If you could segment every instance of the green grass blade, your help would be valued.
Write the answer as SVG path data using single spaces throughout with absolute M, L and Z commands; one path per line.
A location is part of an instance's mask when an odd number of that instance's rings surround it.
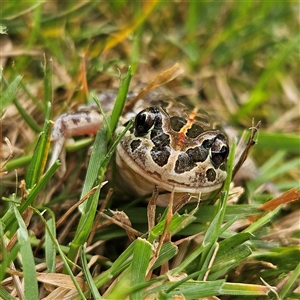
M 43 131 L 40 135 L 40 137 L 30 163 L 26 176 L 26 184 L 27 188 L 31 188 L 39 181 L 41 177 L 44 172 L 46 164 L 50 146 L 50 138 L 52 127 L 52 122 L 48 120 L 50 120 L 51 109 L 52 93 L 52 65 L 50 60 L 49 66 L 45 60 L 44 69 L 45 74 L 44 78 L 45 96 L 46 112 L 46 116 Z
M 234 267 L 239 263 L 244 260 L 251 255 L 252 252 L 250 246 L 244 242 L 249 241 L 252 236 L 250 233 L 240 233 L 224 240 L 219 243 L 219 248 L 215 258 L 214 263 L 210 271 L 209 280 L 215 280 L 227 272 Z
M 100 193 L 100 188 L 98 188 L 96 192 L 85 202 L 87 202 L 87 206 L 85 208 L 85 212 L 82 213 L 73 241 L 71 242 L 70 249 L 68 254 L 68 258 L 70 261 L 74 261 L 77 254 L 79 248 L 86 242 L 89 235 L 94 222 L 94 219 L 98 204 L 98 201 Z
M 275 133 L 271 133 L 260 131 L 259 133 L 258 142 L 255 146 L 256 151 L 257 150 L 264 149 L 269 149 L 278 151 L 280 150 L 284 150 L 290 153 L 299 154 L 300 144 L 300 137 L 299 135 L 291 134 L 285 134 L 277 132 Z
M 45 1 L 34 0 L 36 1 L 34 1 L 26 2 L 28 1 L 17 3 L 17 6 L 15 2 L 8 2 L 3 8 L 2 12 L 5 17 L 6 20 L 12 20 L 21 16 L 24 14 L 33 11 Z
M 107 146 L 106 142 L 107 130 L 106 126 L 99 130 L 96 136 L 87 172 L 85 183 L 82 190 L 81 198 L 85 196 L 92 187 L 99 183 L 103 181 L 107 166 L 113 152 L 114 151 L 107 153 Z M 77 228 L 75 236 L 71 244 L 69 255 L 69 259 L 73 260 L 80 246 L 85 243 L 90 231 L 93 224 L 96 211 L 98 203 L 98 199 L 100 192 L 99 188 L 98 191 L 89 198 L 86 202 L 82 204 L 79 208 L 82 214 Z
M 23 219 L 21 215 L 16 207 L 14 207 L 14 211 L 19 227 L 17 231 L 18 235 L 18 241 L 20 244 L 20 250 L 22 258 L 23 271 L 24 275 L 24 293 L 25 299 L 34 300 L 38 299 L 38 287 L 35 267 L 34 258 L 26 226 Z
M 299 169 L 300 165 L 300 161 L 299 158 L 295 158 L 278 167 L 279 166 L 273 166 L 275 167 L 268 172 L 265 172 L 260 175 L 260 176 L 255 179 L 251 181 L 249 185 L 257 186 L 258 185 L 262 184 L 275 178 L 278 176 L 282 176 L 289 171 L 293 169 Z
M 8 257 L 5 245 L 5 241 L 4 224 L 0 218 L 0 252 L 2 256 L 1 262 L 0 265 L 0 283 L 5 277 L 6 271 L 6 267 L 10 264 L 9 263 Z M 0 294 L 1 296 L 1 291 Z M 1 288 L 1 284 L 0 286 Z
M 144 29 L 142 24 L 137 30 L 134 35 L 133 40 L 132 54 L 131 55 L 130 64 L 132 68 L 132 72 L 133 74 L 137 72 L 136 71 L 139 65 L 140 60 L 140 56 L 142 43 L 142 33 Z
M 194 262 L 204 250 L 205 248 L 203 244 L 203 242 L 197 249 L 186 258 L 183 261 L 180 265 L 171 271 L 171 274 L 177 274 L 184 271 L 189 265 L 194 264 Z M 206 246 L 210 246 L 209 244 Z
M 107 130 L 106 127 L 102 127 L 104 128 L 100 129 L 95 138 L 95 141 L 93 146 L 90 160 L 86 175 L 85 181 L 81 194 L 81 198 L 83 198 L 91 189 L 94 185 L 95 181 L 98 177 L 101 164 L 107 152 L 107 146 L 105 141 L 106 139 Z M 81 212 L 84 212 L 88 202 L 82 204 L 79 208 Z
M 125 299 L 132 293 L 132 289 L 130 285 L 130 278 L 131 277 L 127 276 L 127 272 L 121 275 L 119 280 L 118 280 L 113 288 L 109 294 L 108 296 L 107 294 L 106 300 Z
M 196 218 L 192 216 L 194 215 L 183 214 L 185 215 L 174 214 L 170 223 L 169 230 L 169 232 L 175 233 L 181 230 L 195 219 Z M 163 234 L 163 233 L 165 226 L 165 218 L 164 220 L 165 214 L 162 219 L 158 224 L 153 227 L 149 235 L 148 239 L 151 243 L 152 242 L 158 237 Z
M 20 205 L 19 210 L 20 214 L 22 214 L 28 206 L 32 204 L 41 190 L 44 188 L 49 181 L 52 176 L 54 175 L 60 164 L 61 163 L 55 162 L 51 167 L 44 175 L 41 179 L 29 192 L 27 196 L 25 201 Z M 8 210 L 2 218 L 2 220 L 6 227 L 5 228 L 6 230 L 10 230 L 13 225 L 16 221 L 13 210 Z
M 254 234 L 255 231 L 259 229 L 264 227 L 267 223 L 269 223 L 274 216 L 280 211 L 281 207 L 282 206 L 278 206 L 277 208 L 263 216 L 253 223 L 242 232 L 248 232 Z
M 227 177 L 225 181 L 223 189 L 221 193 L 220 201 L 217 210 L 217 212 L 207 230 L 204 237 L 203 244 L 205 248 L 201 257 L 198 264 L 198 270 L 205 270 L 207 269 L 212 256 L 214 252 L 214 248 L 216 247 L 216 243 L 220 235 L 222 230 L 221 230 L 226 210 L 226 206 L 229 193 L 230 184 L 232 179 L 232 174 L 234 166 L 235 151 L 237 142 L 235 138 L 231 147 L 228 159 L 227 166 Z M 204 275 L 202 272 L 198 277 L 198 280 L 202 280 Z
M 58 163 L 57 161 L 56 163 L 52 165 L 48 171 L 44 174 L 40 180 L 30 191 L 26 199 L 21 205 L 19 209 L 20 213 L 24 213 L 23 212 L 30 204 L 31 206 L 33 202 L 39 193 L 46 185 L 49 181 L 52 176 L 53 176 L 60 165 L 59 161 Z
M 285 283 L 281 290 L 279 291 L 279 295 L 280 299 L 285 299 L 285 298 L 287 294 L 290 290 L 291 288 L 296 282 L 299 279 L 300 275 L 300 262 L 295 269 L 290 275 L 288 279 Z
M 30 162 L 26 176 L 26 184 L 27 188 L 32 188 L 35 184 L 39 182 L 40 178 L 41 178 L 45 168 L 49 151 L 50 143 L 50 137 L 52 126 L 51 122 L 47 121 L 45 125 L 45 129 L 46 130 L 41 133 L 37 144 L 34 153 Z
M 247 103 L 239 109 L 239 110 L 236 114 L 236 118 L 240 120 L 244 118 L 248 115 L 251 115 L 251 111 L 258 107 L 261 103 L 267 100 L 268 98 L 266 94 L 266 86 L 269 81 L 279 69 L 282 65 L 282 64 L 286 62 L 288 56 L 292 53 L 298 49 L 300 41 L 300 34 L 293 39 L 289 41 L 275 57 L 272 57 L 269 63 L 264 72 L 260 77 L 258 82 L 256 86 L 251 93 L 250 97 Z
M 135 241 L 129 245 L 130 246 L 126 248 L 126 250 L 122 252 L 120 256 L 116 259 L 110 268 L 95 278 L 95 282 L 97 287 L 99 287 L 105 284 L 113 277 L 118 275 L 127 268 L 130 264 L 134 250 L 135 245 Z
M 251 296 L 268 295 L 270 291 L 270 288 L 266 286 L 262 285 L 247 284 L 231 283 L 225 283 L 220 291 L 220 294 L 229 295 L 249 296 Z
M 50 218 L 46 221 L 48 229 L 50 229 L 45 232 L 45 256 L 47 268 L 48 273 L 55 273 L 56 261 L 56 245 L 53 243 L 49 233 L 50 232 L 53 238 L 56 239 L 56 234 L 55 217 L 54 213 L 48 209 L 47 211 L 50 215 Z
M 162 295 L 162 299 L 171 299 L 170 297 L 180 294 L 184 295 L 185 299 L 188 300 L 198 299 L 199 298 L 220 295 L 254 296 L 259 296 L 268 295 L 271 289 L 267 286 L 250 284 L 227 283 L 223 280 L 209 281 L 192 281 L 184 282 L 174 291 L 165 294 L 163 289 L 166 289 L 170 283 L 153 288 L 148 290 L 145 294 L 152 294 L 160 291 Z
M 15 300 L 15 297 L 13 297 L 5 290 L 4 289 L 1 284 L 0 286 L 0 299 L 9 300 Z
M 19 101 L 15 97 L 14 101 L 13 101 L 20 114 L 25 121 L 31 129 L 35 131 L 37 133 L 39 133 L 41 130 L 40 126 L 35 122 L 35 121 L 28 113 L 23 107 Z
M 131 283 L 131 287 L 133 287 L 140 284 L 145 282 L 146 271 L 148 267 L 149 262 L 152 251 L 152 246 L 149 242 L 144 239 L 138 238 L 135 244 L 133 256 L 131 264 L 130 273 Z M 143 292 L 144 291 L 140 290 L 131 294 L 130 297 L 131 300 L 139 300 L 143 298 Z
M 53 62 L 51 58 L 48 58 L 50 59 L 44 61 L 43 71 L 44 73 L 44 102 L 46 107 L 48 108 L 46 112 L 46 120 L 50 120 L 51 110 L 51 105 L 53 98 L 53 89 L 52 85 L 53 75 Z
M 277 169 L 277 164 L 281 162 L 279 161 L 282 161 L 286 155 L 286 151 L 277 151 L 274 155 L 270 156 L 270 158 L 264 162 L 265 163 L 261 166 L 260 167 L 260 171 L 262 174 L 269 173 L 273 172 L 274 169 Z
M 93 294 L 93 299 L 98 300 L 99 300 L 103 299 L 100 294 L 96 286 L 92 276 L 88 267 L 86 255 L 86 245 L 85 243 L 81 249 L 80 254 L 80 255 L 82 263 L 83 273 L 86 279 L 88 285 L 90 289 L 92 296 Z
M 131 66 L 130 68 L 129 66 L 127 73 L 124 78 L 119 88 L 118 94 L 116 100 L 111 116 L 110 125 L 109 129 L 111 134 L 113 134 L 117 125 L 124 106 L 129 88 L 130 83 L 132 76 Z
M 30 162 L 32 158 L 32 155 L 24 155 L 24 156 L 16 158 L 11 160 L 6 164 L 5 169 L 8 171 L 12 171 L 18 168 L 24 167 L 28 165 Z
M 101 163 L 102 174 L 104 174 L 113 155 L 115 151 L 117 146 L 125 134 L 133 124 L 133 120 L 130 120 L 124 129 L 121 133 L 117 135 L 112 145 L 105 156 L 102 162 Z
M 158 257 L 153 266 L 152 269 L 153 270 L 157 268 L 163 264 L 170 261 L 178 252 L 178 247 L 171 242 L 167 242 L 163 244 Z
M 106 127 L 101 129 L 97 134 L 93 148 L 91 157 L 87 173 L 85 184 L 82 193 L 82 197 L 85 195 L 84 192 L 88 192 L 94 185 L 97 178 L 102 181 L 108 164 L 117 144 L 122 137 L 129 128 L 130 124 L 128 125 L 120 136 L 116 140 L 109 151 L 107 152 L 105 140 L 106 134 Z M 100 190 L 99 188 L 98 191 L 80 207 L 82 213 L 78 227 L 73 241 L 71 244 L 69 255 L 68 257 L 72 260 L 75 256 L 80 246 L 81 245 L 86 242 L 86 240 L 89 234 L 94 221 L 95 212 L 96 212 Z
M 185 298 L 183 299 L 189 300 L 212 296 L 213 295 L 217 295 L 222 288 L 224 284 L 224 280 L 212 281 L 213 282 L 195 281 L 192 280 L 188 282 L 183 282 L 179 281 L 179 284 L 176 290 L 170 291 L 170 285 L 173 285 L 173 283 L 168 283 L 159 285 L 152 289 L 145 291 L 145 295 L 150 295 L 155 293 L 160 292 L 160 299 L 173 299 L 170 297 L 182 294 Z
M 218 206 L 216 215 L 212 221 L 206 233 L 203 242 L 204 246 L 208 240 L 211 244 L 211 242 L 216 240 L 219 236 L 219 232 L 222 226 L 226 210 L 226 206 L 229 193 L 230 185 L 232 180 L 232 176 L 234 165 L 235 153 L 237 142 L 236 138 L 235 140 L 234 138 L 230 151 L 227 164 L 227 177 L 225 181 L 223 189 L 221 193 L 220 201 Z
M 1 107 L 0 105 L 1 112 L 0 110 L 0 115 L 3 116 L 4 110 L 9 104 L 13 102 L 19 89 L 20 84 L 23 77 L 21 76 L 17 76 L 12 83 L 9 84 L 5 91 L 1 93 L 0 99 Z M 0 69 L 1 74 L 2 74 L 2 70 Z

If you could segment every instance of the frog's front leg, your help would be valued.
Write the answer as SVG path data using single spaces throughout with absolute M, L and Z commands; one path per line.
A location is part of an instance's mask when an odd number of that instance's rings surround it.
M 62 151 L 66 138 L 70 138 L 74 136 L 89 135 L 95 135 L 101 126 L 103 119 L 102 115 L 96 110 L 92 109 L 93 110 L 80 111 L 71 113 L 67 113 L 60 116 L 56 119 L 53 127 L 52 132 L 50 139 L 53 143 L 52 151 L 52 155 L 48 166 L 52 166 L 54 162 L 58 159 Z

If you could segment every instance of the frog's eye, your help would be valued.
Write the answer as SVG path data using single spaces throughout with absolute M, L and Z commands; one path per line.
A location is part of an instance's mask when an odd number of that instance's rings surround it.
M 229 153 L 229 148 L 226 141 L 225 137 L 223 135 L 219 134 L 215 139 L 212 145 L 211 146 L 211 161 L 216 168 L 217 166 L 217 168 L 226 161 Z
M 146 135 L 153 126 L 157 117 L 158 112 L 153 108 L 149 108 L 147 109 L 146 109 L 137 114 L 134 125 L 135 131 L 135 135 L 138 136 L 142 136 Z
M 215 166 L 219 167 L 221 164 L 225 162 L 228 156 L 229 150 L 229 149 L 227 145 L 223 145 L 221 148 L 211 153 L 211 159 Z

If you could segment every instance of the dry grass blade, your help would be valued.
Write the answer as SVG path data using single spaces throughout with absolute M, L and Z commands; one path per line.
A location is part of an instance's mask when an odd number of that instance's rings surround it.
M 38 281 L 43 283 L 52 285 L 68 289 L 76 290 L 76 288 L 72 280 L 69 275 L 62 274 L 56 273 L 44 273 L 36 272 Z M 86 290 L 86 284 L 83 278 L 77 277 L 76 276 L 76 280 L 82 290 Z M 12 270 L 7 270 L 8 273 L 15 276 L 22 277 L 23 277 L 23 273 L 18 271 Z
M 260 127 L 261 123 L 260 121 L 258 122 L 256 126 L 254 126 L 254 120 L 252 120 L 252 122 L 251 133 L 247 143 L 238 161 L 234 167 L 232 178 L 234 178 L 236 174 L 246 160 L 249 154 L 250 150 L 256 143 L 254 140 L 254 138 Z
M 136 231 L 135 233 L 133 229 L 132 231 L 132 224 L 130 220 L 126 214 L 124 212 L 120 211 L 114 211 L 110 210 L 110 211 L 113 215 L 113 218 L 118 221 L 122 224 L 123 224 L 124 228 L 125 229 L 130 242 L 133 242 L 136 238 L 136 237 L 140 235 L 136 235 Z M 128 229 L 129 228 L 131 229 Z
M 94 187 L 79 201 L 74 205 L 58 220 L 56 224 L 56 228 L 59 228 L 65 221 L 70 214 L 78 207 L 83 203 L 92 195 L 99 189 L 97 188 L 101 188 L 108 182 L 106 181 L 99 185 L 98 185 Z
M 288 204 L 289 203 L 300 200 L 300 190 L 296 188 L 294 188 L 285 192 L 281 195 L 267 202 L 260 206 L 261 211 L 262 210 L 269 211 L 273 210 L 279 206 L 280 205 Z
M 161 250 L 164 243 L 171 240 L 171 234 L 169 231 L 170 224 L 173 216 L 173 212 L 174 194 L 174 189 L 170 195 L 170 201 L 168 206 L 166 215 L 165 220 L 165 224 L 163 232 L 159 239 L 159 241 L 155 251 L 155 254 L 151 260 L 148 266 L 147 274 L 147 278 L 151 278 L 152 274 L 152 270 L 151 269 L 159 256 Z M 161 274 L 165 274 L 169 270 L 169 266 L 167 262 L 165 264 L 161 266 Z
M 97 229 L 97 225 L 100 223 L 101 213 L 103 213 L 107 206 L 108 202 L 110 199 L 113 193 L 113 189 L 111 187 L 108 191 L 104 201 L 101 206 L 100 210 L 99 210 L 95 219 L 95 221 L 88 239 L 87 242 L 88 247 L 90 245 L 91 245 L 93 239 Z
M 175 65 L 174 65 L 170 68 L 164 71 L 158 75 L 148 83 L 146 87 L 140 90 L 137 96 L 136 96 L 128 102 L 125 105 L 123 112 L 126 113 L 132 108 L 139 99 L 141 99 L 150 92 L 159 87 L 171 81 L 184 72 L 183 70 L 177 62 Z
M 148 232 L 151 232 L 152 229 L 155 225 L 155 216 L 157 199 L 159 195 L 158 187 L 156 185 L 153 190 L 152 196 L 151 197 L 148 203 L 147 208 L 147 212 L 148 228 Z
M 122 228 L 131 233 L 131 235 L 135 235 L 137 237 L 141 236 L 144 234 L 140 232 L 131 227 L 127 224 L 123 223 L 123 222 L 116 219 L 117 218 L 111 217 L 109 216 L 104 213 L 101 213 L 101 216 L 105 218 L 111 222 L 112 223 L 117 225 Z

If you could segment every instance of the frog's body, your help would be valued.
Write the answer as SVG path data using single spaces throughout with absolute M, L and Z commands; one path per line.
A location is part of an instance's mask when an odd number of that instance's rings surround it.
M 134 124 L 126 133 L 117 147 L 116 160 L 119 175 L 125 190 L 129 190 L 139 196 L 151 194 L 155 185 L 162 191 L 174 191 L 177 198 L 183 194 L 188 193 L 203 198 L 221 187 L 226 177 L 226 164 L 229 148 L 225 134 L 212 122 L 207 113 L 196 108 L 189 110 L 183 103 L 177 102 L 165 95 L 154 93 L 147 96 L 146 100 L 141 99 L 136 103 L 131 112 L 123 116 L 123 121 L 115 132 L 120 133 L 124 128 L 123 124 L 134 116 Z M 92 109 L 62 115 L 55 122 L 51 138 L 54 143 L 52 162 L 57 159 L 64 143 L 65 139 L 76 135 L 95 134 L 101 126 L 103 118 L 98 111 Z M 106 107 L 109 97 L 110 101 L 114 98 L 111 93 L 101 95 L 100 99 Z M 159 205 L 167 205 L 163 199 Z

